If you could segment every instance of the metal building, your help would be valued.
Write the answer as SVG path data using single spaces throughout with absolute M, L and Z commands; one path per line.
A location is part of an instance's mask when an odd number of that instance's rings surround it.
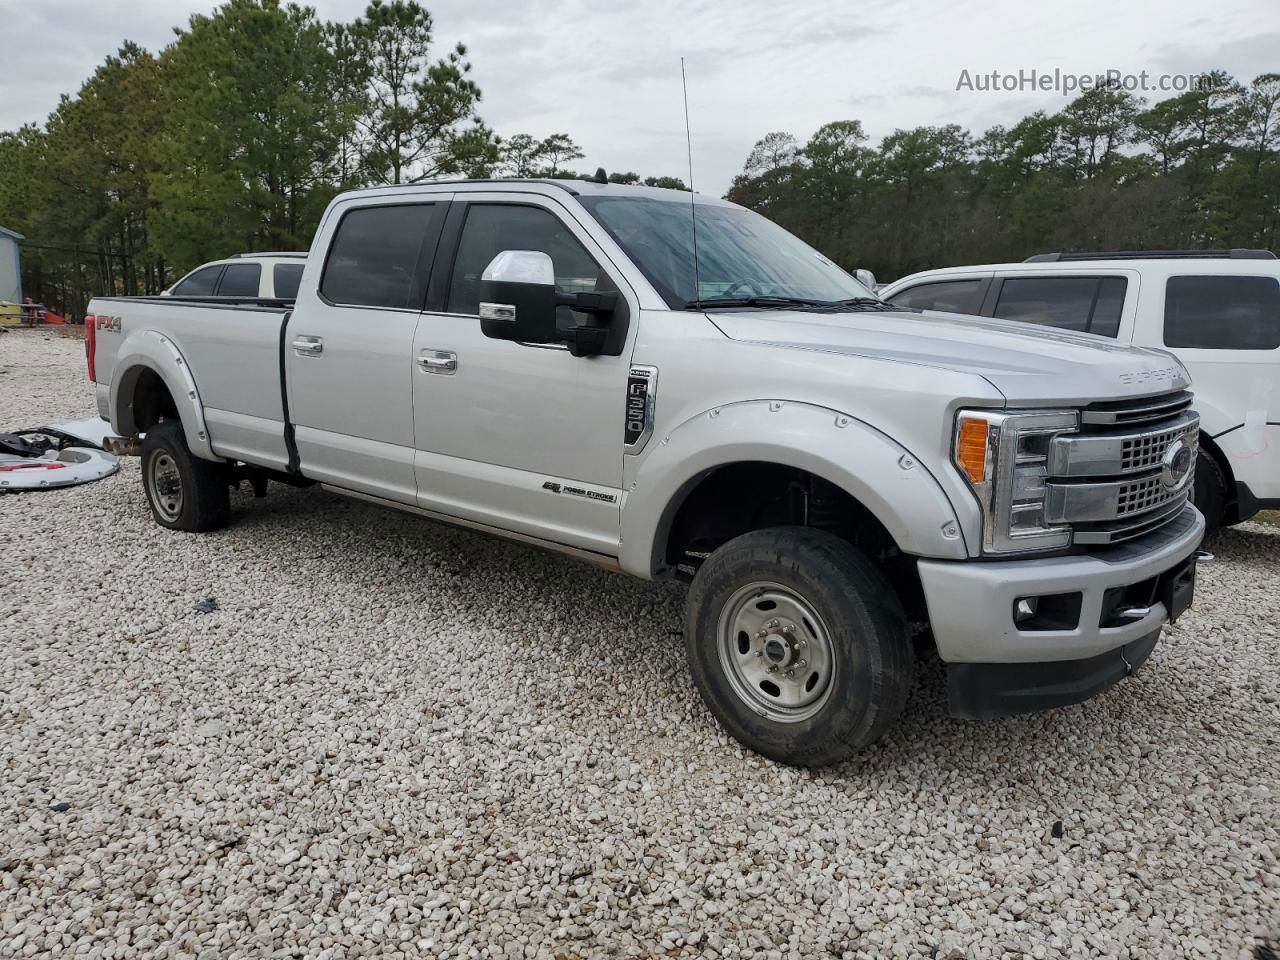
M 20 304 L 22 300 L 19 243 L 24 239 L 23 235 L 0 226 L 0 301 L 6 301 L 11 304 Z

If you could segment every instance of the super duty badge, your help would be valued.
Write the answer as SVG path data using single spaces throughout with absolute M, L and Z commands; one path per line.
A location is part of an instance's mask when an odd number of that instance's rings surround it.
M 652 366 L 634 365 L 629 370 L 626 391 L 624 430 L 624 452 L 631 455 L 641 452 L 653 431 L 657 368 Z

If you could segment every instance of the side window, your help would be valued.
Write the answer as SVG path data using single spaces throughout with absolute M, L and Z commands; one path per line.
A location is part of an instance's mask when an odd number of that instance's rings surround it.
M 217 296 L 230 297 L 250 297 L 254 298 L 258 297 L 261 272 L 260 264 L 254 263 L 228 264 L 217 289 Z
M 1164 339 L 1165 346 L 1214 349 L 1267 350 L 1280 346 L 1280 281 L 1272 277 L 1248 276 L 1177 276 L 1168 279 L 1166 287 Z
M 1013 277 L 1004 279 L 994 313 L 996 317 L 1081 332 L 1091 332 L 1113 337 L 1117 334 L 1127 281 L 1121 277 L 1056 276 L 1052 277 Z
M 212 296 L 216 282 L 223 269 L 223 264 L 215 264 L 196 271 L 186 278 L 173 289 L 172 293 L 176 296 Z
M 1123 277 L 1107 277 L 1101 279 L 1098 295 L 1090 319 L 1089 332 L 1095 334 L 1113 338 L 1117 337 L 1127 286 L 1127 279 Z
M 982 279 L 926 283 L 911 287 L 894 295 L 890 300 L 894 305 L 937 311 L 975 314 L 981 306 L 979 300 L 982 290 Z
M 469 206 L 454 262 L 447 307 L 447 312 L 473 315 L 478 314 L 480 281 L 484 269 L 497 254 L 506 250 L 533 250 L 547 253 L 552 259 L 557 290 L 566 293 L 616 291 L 615 286 L 565 224 L 548 211 L 534 206 L 507 204 L 474 204 Z M 558 313 L 558 324 L 564 329 L 587 323 L 588 316 L 561 306 Z
M 435 207 L 434 203 L 356 208 L 346 213 L 339 224 L 331 244 L 320 285 L 320 294 L 334 304 L 420 310 L 425 292 L 418 266 L 420 253 Z
M 273 269 L 272 282 L 274 297 L 295 300 L 303 270 L 303 264 L 290 264 L 276 264 Z

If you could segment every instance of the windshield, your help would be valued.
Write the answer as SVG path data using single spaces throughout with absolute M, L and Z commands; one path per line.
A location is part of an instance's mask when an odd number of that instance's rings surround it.
M 695 290 L 691 202 L 687 200 L 661 200 L 648 197 L 595 196 L 578 198 L 634 261 L 672 309 L 714 305 L 715 300 L 792 299 L 828 303 L 875 297 L 872 292 L 821 254 L 775 224 L 752 211 L 732 206 L 699 204 L 696 211 L 698 267 L 698 280 Z

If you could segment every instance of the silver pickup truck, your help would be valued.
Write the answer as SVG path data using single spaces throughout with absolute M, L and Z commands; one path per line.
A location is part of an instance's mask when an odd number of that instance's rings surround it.
M 1027 325 L 889 307 L 834 263 L 766 219 L 730 203 L 677 192 L 585 181 L 485 181 L 374 189 L 339 196 L 324 214 L 294 302 L 182 298 L 100 298 L 91 303 L 89 358 L 100 412 L 121 436 L 118 451 L 141 454 L 145 492 L 157 523 L 176 530 L 207 531 L 228 522 L 230 482 L 313 484 L 399 510 L 546 547 L 640 577 L 687 581 L 686 648 L 693 678 L 710 711 L 745 745 L 788 764 L 826 765 L 871 744 L 889 728 L 912 690 L 915 648 L 930 640 L 946 665 L 949 708 L 957 717 L 989 717 L 1078 702 L 1113 684 L 1147 659 L 1163 627 L 1190 604 L 1203 521 L 1188 499 L 1198 431 L 1185 369 L 1167 353 Z

